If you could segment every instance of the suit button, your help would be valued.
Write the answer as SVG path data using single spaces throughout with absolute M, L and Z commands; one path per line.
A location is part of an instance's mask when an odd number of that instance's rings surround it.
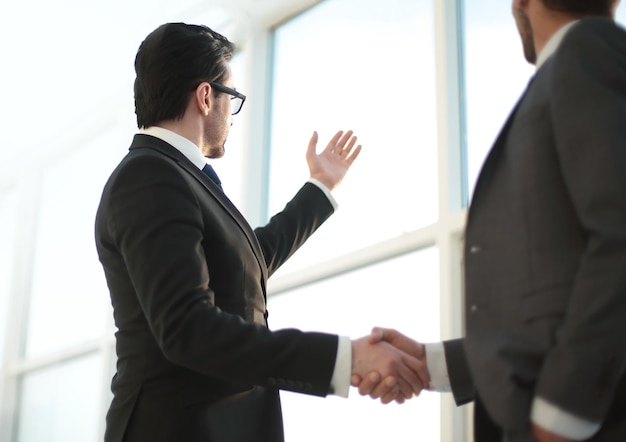
M 475 246 L 471 246 L 469 250 L 471 254 L 476 254 L 480 252 L 482 250 L 480 246 L 474 245 Z
M 471 313 L 474 313 L 478 311 L 478 306 L 476 304 L 472 304 L 474 305 L 471 305 L 470 310 Z

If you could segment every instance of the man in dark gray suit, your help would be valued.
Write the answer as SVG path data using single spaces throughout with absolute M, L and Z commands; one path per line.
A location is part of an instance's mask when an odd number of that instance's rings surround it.
M 536 74 L 502 129 L 482 169 L 469 210 L 464 250 L 467 337 L 438 344 L 419 344 L 393 330 L 375 329 L 372 341 L 383 339 L 427 361 L 433 390 L 451 390 L 458 405 L 475 400 L 475 440 L 480 441 L 626 441 L 626 32 L 611 20 L 618 2 L 612 0 L 513 0 L 513 11 L 528 61 L 537 65 Z M 360 385 L 360 393 L 379 397 L 386 389 L 368 377 Z

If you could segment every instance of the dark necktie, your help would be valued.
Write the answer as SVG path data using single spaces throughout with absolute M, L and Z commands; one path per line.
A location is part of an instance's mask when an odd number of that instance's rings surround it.
M 210 164 L 206 164 L 205 165 L 202 169 L 203 172 L 221 189 L 219 190 L 223 190 L 222 187 L 221 182 L 218 176 Z

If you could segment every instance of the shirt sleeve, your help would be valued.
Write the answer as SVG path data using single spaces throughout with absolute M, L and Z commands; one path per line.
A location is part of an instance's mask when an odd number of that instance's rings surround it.
M 593 422 L 586 420 L 565 411 L 548 402 L 540 397 L 535 397 L 531 410 L 531 421 L 541 427 L 551 432 L 566 438 L 572 439 L 576 441 L 580 441 L 588 439 L 600 429 L 602 423 Z
M 588 421 L 565 411 L 557 407 L 540 397 L 536 397 L 533 402 L 531 412 L 531 421 L 545 429 L 556 434 L 573 440 L 580 441 L 587 439 L 594 435 L 601 428 L 601 423 Z M 427 389 L 439 392 L 447 392 L 451 391 L 443 343 L 425 344 L 427 370 L 428 369 L 430 376 L 430 384 Z
M 349 394 L 351 371 L 352 356 L 351 351 L 351 341 L 349 337 L 343 336 L 339 336 L 335 366 L 331 380 L 330 390 L 332 394 L 345 398 L 347 398 Z
M 430 376 L 430 383 L 427 389 L 430 390 L 440 392 L 451 392 L 451 387 L 446 360 L 444 346 L 442 342 L 434 343 L 425 344 L 426 360 L 427 369 Z

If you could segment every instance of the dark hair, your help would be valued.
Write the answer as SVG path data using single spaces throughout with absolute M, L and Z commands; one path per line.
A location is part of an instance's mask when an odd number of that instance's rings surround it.
M 175 119 L 181 119 L 184 115 L 190 95 L 201 82 L 223 82 L 227 74 L 227 64 L 231 60 L 235 47 L 225 37 L 205 26 L 180 23 L 167 23 L 159 27 L 147 36 L 140 46 L 135 59 L 136 78 L 134 83 L 135 111 L 139 128 L 149 127 L 164 121 Z
M 611 16 L 612 8 L 616 0 L 542 0 L 545 6 L 549 9 L 556 11 L 574 14 L 588 15 L 607 16 Z

